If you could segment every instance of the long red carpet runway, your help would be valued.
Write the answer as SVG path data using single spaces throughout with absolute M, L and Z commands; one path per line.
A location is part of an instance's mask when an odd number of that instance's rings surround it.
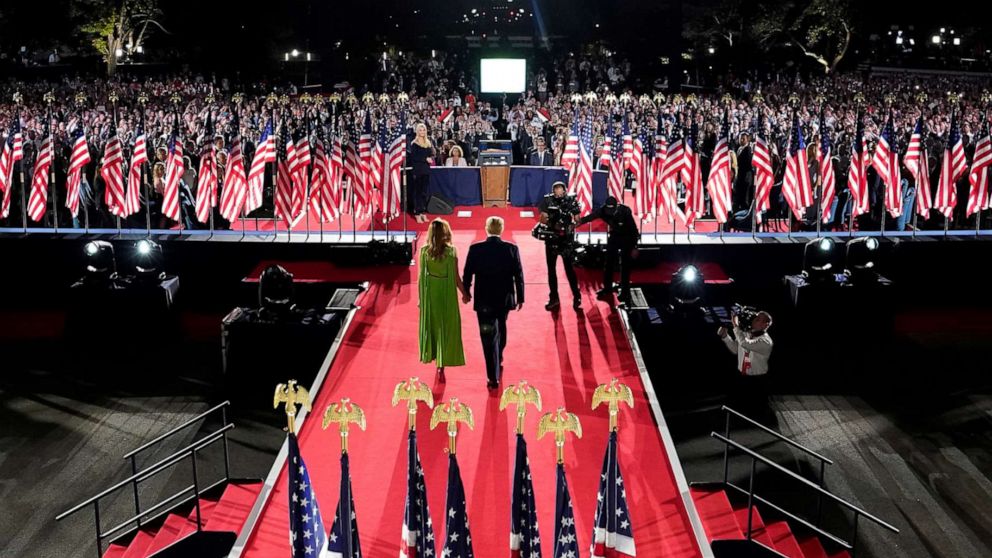
M 319 418 L 329 403 L 348 396 L 365 410 L 369 427 L 364 432 L 353 428 L 350 438 L 352 480 L 363 554 L 371 558 L 398 557 L 406 482 L 407 409 L 390 405 L 395 384 L 416 375 L 433 387 L 435 402 L 457 397 L 472 408 L 475 415 L 475 430 L 463 427 L 459 436 L 459 460 L 467 495 L 475 554 L 481 558 L 508 556 L 511 481 L 515 416 L 498 410 L 499 397 L 488 393 L 476 318 L 469 305 L 462 305 L 462 327 L 467 366 L 447 369 L 447 383 L 436 383 L 433 365 L 419 363 L 416 267 L 369 268 L 370 288 L 359 301 L 360 307 L 320 390 L 314 396 L 313 412 L 300 429 L 300 446 L 329 528 L 338 496 L 340 444 L 336 430 L 322 431 Z M 461 264 L 470 244 L 485 238 L 482 226 L 486 216 L 498 213 L 508 221 L 504 238 L 519 244 L 527 288 L 524 309 L 510 314 L 503 387 L 525 378 L 541 391 L 546 412 L 562 404 L 581 418 L 584 437 L 567 445 L 566 469 L 575 506 L 576 524 L 583 556 L 589 547 L 600 472 L 608 436 L 608 418 L 605 408 L 590 410 L 595 387 L 617 376 L 634 391 L 635 407 L 622 410 L 620 434 L 621 458 L 639 557 L 693 557 L 701 555 L 678 489 L 670 458 L 665 449 L 619 317 L 608 303 L 594 300 L 596 284 L 582 280 L 583 310 L 573 312 L 563 272 L 559 270 L 563 308 L 554 314 L 543 310 L 548 296 L 543 245 L 529 235 L 533 220 L 520 217 L 518 208 L 496 209 L 475 208 L 471 218 L 450 217 Z M 263 508 L 240 556 L 266 558 L 290 555 L 286 471 L 283 467 Z M 555 452 L 552 437 L 537 441 L 536 430 L 539 413 L 528 413 L 526 431 L 545 556 L 552 556 L 555 495 Z M 429 430 L 429 413 L 425 408 L 418 416 L 419 446 L 437 538 L 443 538 L 447 435 L 443 429 Z

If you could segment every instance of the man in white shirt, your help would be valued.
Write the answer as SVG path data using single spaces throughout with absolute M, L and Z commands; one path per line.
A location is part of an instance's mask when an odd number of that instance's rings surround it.
M 772 318 L 767 312 L 761 311 L 753 319 L 748 330 L 742 329 L 738 323 L 738 315 L 733 315 L 733 337 L 730 336 L 726 327 L 721 327 L 718 332 L 724 343 L 730 351 L 737 354 L 738 371 L 744 376 L 764 376 L 768 371 L 768 361 L 773 348 L 773 342 L 766 330 L 772 325 Z

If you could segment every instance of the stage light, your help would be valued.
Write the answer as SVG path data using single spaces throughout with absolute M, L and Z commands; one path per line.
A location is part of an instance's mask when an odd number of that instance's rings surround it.
M 297 49 L 293 49 L 290 54 L 294 57 L 295 57 L 299 56 L 299 52 Z
M 931 39 L 932 43 L 935 44 L 940 44 L 941 42 L 941 37 L 938 35 L 933 35 Z
M 111 243 L 97 240 L 87 243 L 84 247 L 84 253 L 87 259 L 84 280 L 87 282 L 105 282 L 113 278 L 116 274 L 116 261 L 113 247 Z
M 953 44 L 956 46 L 960 46 L 961 42 L 961 40 L 959 37 L 955 37 L 953 40 Z
M 261 273 L 259 281 L 258 301 L 260 309 L 264 312 L 276 315 L 284 315 L 293 307 L 293 275 L 280 265 L 270 265 Z
M 683 313 L 701 309 L 704 291 L 704 279 L 702 273 L 693 265 L 689 264 L 684 266 L 673 274 L 670 285 L 670 311 Z
M 848 241 L 846 249 L 845 275 L 854 283 L 870 283 L 877 282 L 879 278 L 874 260 L 879 246 L 878 240 L 873 237 L 864 237 Z
M 141 239 L 135 245 L 135 269 L 136 277 L 139 281 L 146 282 L 156 282 L 162 279 L 165 275 L 163 269 L 164 258 L 161 246 L 157 243 L 149 239 Z
M 804 251 L 803 272 L 803 276 L 812 281 L 821 281 L 828 280 L 833 278 L 833 271 L 834 241 L 829 238 L 825 237 L 811 240 L 806 245 Z

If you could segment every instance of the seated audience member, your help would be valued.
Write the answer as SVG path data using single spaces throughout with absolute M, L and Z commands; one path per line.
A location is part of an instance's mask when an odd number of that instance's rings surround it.
M 464 167 L 468 166 L 467 161 L 464 157 L 461 147 L 455 145 L 449 149 L 449 156 L 445 161 L 445 167 Z

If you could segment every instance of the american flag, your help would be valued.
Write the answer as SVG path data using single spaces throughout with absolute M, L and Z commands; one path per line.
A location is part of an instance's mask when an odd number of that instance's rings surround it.
M 526 442 L 522 434 L 517 434 L 516 445 L 516 453 L 513 477 L 513 489 L 511 497 L 511 517 L 510 544 L 511 558 L 541 558 L 540 537 L 536 509 L 536 504 L 531 476 Z
M 920 216 L 927 218 L 932 207 L 932 198 L 928 157 L 923 140 L 923 120 L 922 115 L 918 120 L 909 141 L 904 159 L 904 163 L 914 177 L 917 185 L 916 200 L 916 210 Z
M 579 558 L 579 552 L 572 503 L 563 464 L 559 463 L 557 467 L 556 512 L 554 551 L 554 558 Z
M 357 136 L 355 133 L 351 133 L 349 141 L 343 144 L 344 154 L 344 174 L 348 179 L 351 199 L 351 203 L 354 204 L 354 217 L 356 218 L 365 214 L 365 204 L 367 204 L 367 196 L 364 189 L 364 178 L 361 172 L 361 164 L 357 146 L 354 140 Z
M 247 177 L 248 187 L 244 210 L 245 215 L 263 206 L 263 199 L 266 164 L 276 162 L 276 140 L 273 123 L 270 117 L 264 129 L 256 146 L 249 172 Z
M 373 134 L 371 116 L 366 110 L 362 131 L 358 141 L 359 183 L 353 185 L 356 197 L 356 204 L 360 215 L 369 216 L 374 213 L 373 198 L 373 180 L 371 168 L 372 164 Z
M 663 121 L 660 117 L 657 122 L 657 127 L 655 133 L 655 148 L 649 175 L 652 187 L 652 198 L 653 202 L 652 211 L 659 218 L 663 215 L 668 214 L 674 223 L 674 213 L 669 210 L 677 201 L 672 192 L 668 190 L 661 178 L 667 158 L 668 142 L 663 130 Z
M 967 166 L 961 134 L 956 115 L 952 113 L 951 126 L 944 152 L 936 196 L 936 201 L 934 205 L 946 218 L 950 219 L 957 202 L 956 182 L 967 172 Z
M 836 192 L 836 176 L 834 170 L 832 158 L 832 148 L 830 132 L 827 127 L 824 114 L 821 109 L 819 125 L 820 144 L 817 153 L 817 159 L 819 171 L 821 193 L 820 206 L 822 222 L 827 223 L 832 220 L 831 208 Z
M 989 167 L 992 163 L 992 138 L 990 138 L 989 123 L 984 119 L 981 135 L 977 142 L 969 175 L 970 189 L 967 210 L 967 215 L 970 216 L 975 213 L 989 208 Z
M 576 108 L 573 113 L 572 125 L 560 160 L 560 165 L 569 170 L 579 159 L 579 120 L 578 109 Z
M 42 219 L 46 211 L 47 205 L 49 173 L 54 158 L 53 139 L 49 128 L 46 132 L 46 136 L 37 154 L 32 179 L 32 186 L 28 204 L 28 215 L 36 223 Z
M 331 145 L 327 146 L 327 140 L 323 126 L 318 126 L 315 145 L 314 166 L 312 181 L 312 192 L 310 202 L 312 212 L 317 215 L 321 222 L 330 222 L 340 217 L 341 193 L 341 180 L 342 170 L 341 139 L 336 136 L 332 139 Z
M 668 144 L 665 162 L 662 168 L 660 180 L 664 201 L 669 204 L 669 220 L 674 223 L 676 217 L 685 224 L 686 216 L 678 205 L 678 184 L 685 162 L 684 156 L 685 144 L 682 135 L 683 131 L 680 125 L 676 124 L 672 130 L 672 135 Z
M 207 223 L 213 210 L 217 203 L 217 190 L 218 186 L 217 165 L 214 140 L 214 130 L 211 113 L 208 111 L 205 124 L 200 155 L 195 211 L 197 220 L 201 223 Z
M 603 467 L 594 522 L 593 541 L 591 552 L 592 558 L 634 558 L 636 554 L 632 522 L 629 512 L 625 487 L 619 465 L 617 434 L 614 430 L 610 436 Z
M 898 162 L 898 150 L 892 116 L 890 115 L 879 137 L 871 164 L 875 169 L 885 186 L 885 207 L 893 217 L 899 217 L 902 213 L 901 175 Z
M 424 473 L 417 449 L 416 431 L 410 430 L 408 440 L 408 460 L 407 493 L 399 558 L 434 558 L 436 550 L 432 521 L 429 510 Z
M 378 125 L 378 129 L 371 150 L 369 171 L 368 190 L 373 215 L 376 210 L 383 211 L 384 194 L 383 189 L 388 178 L 387 171 L 387 160 L 389 145 L 389 139 L 388 130 L 385 121 L 381 119 Z
M 731 209 L 732 197 L 731 188 L 732 172 L 729 143 L 729 111 L 725 111 L 724 119 L 721 132 L 714 150 L 707 184 L 714 216 L 719 223 L 725 223 L 728 219 L 728 215 Z
M 754 170 L 755 197 L 754 204 L 755 218 L 757 223 L 762 223 L 762 214 L 770 208 L 770 198 L 771 190 L 774 184 L 774 175 L 770 150 L 764 134 L 764 126 L 763 119 L 759 116 L 752 157 L 752 166 Z
M 278 148 L 276 181 L 274 199 L 274 215 L 289 224 L 293 222 L 292 206 L 293 184 L 293 165 L 296 160 L 295 146 L 287 124 L 283 123 L 281 127 L 280 138 L 280 144 Z
M 571 169 L 568 187 L 570 193 L 576 195 L 580 208 L 580 216 L 585 216 L 591 211 L 592 207 L 593 146 L 592 141 L 592 122 L 587 120 L 580 130 L 578 157 L 578 163 Z
M 607 165 L 608 171 L 608 190 L 609 194 L 619 200 L 623 200 L 624 182 L 624 171 L 625 163 L 623 159 L 623 140 L 621 134 L 614 134 L 613 125 L 611 120 L 607 134 L 603 149 L 603 158 Z
M 330 558 L 328 542 L 316 496 L 311 483 L 308 471 L 300 451 L 296 435 L 292 433 L 288 437 L 288 483 L 290 491 L 289 505 L 290 513 L 290 540 L 292 548 L 292 558 Z
M 786 159 L 786 167 L 782 187 L 782 192 L 794 215 L 798 219 L 802 219 L 806 208 L 813 204 L 811 181 L 809 172 L 805 141 L 803 137 L 797 112 L 793 117 L 793 122 L 791 130 L 788 155 Z
M 3 145 L 3 149 L 0 155 L 0 189 L 3 193 L 2 205 L 0 205 L 0 218 L 5 218 L 9 215 L 13 186 L 13 174 L 14 164 L 23 158 L 23 138 L 20 125 L 20 114 L 15 114 L 11 121 L 8 133 Z
M 343 453 L 341 457 L 341 476 L 339 501 L 332 526 L 328 536 L 328 558 L 361 558 L 361 553 L 357 519 L 351 485 L 349 459 L 348 453 Z M 349 526 L 343 526 L 346 521 Z
M 179 193 L 181 177 L 185 171 L 182 142 L 179 132 L 179 118 L 176 114 L 169 142 L 163 198 L 163 215 L 174 221 L 180 221 L 180 206 Z
M 869 201 L 867 183 L 868 154 L 867 145 L 864 133 L 864 119 L 859 110 L 857 117 L 857 124 L 856 133 L 852 150 L 848 178 L 848 186 L 852 202 L 852 216 L 856 217 L 869 211 Z
M 625 113 L 622 120 L 622 128 L 623 158 L 625 165 L 625 169 L 629 165 L 633 155 L 633 138 L 629 126 L 629 122 Z
M 85 166 L 91 162 L 89 148 L 83 128 L 79 125 L 73 133 L 72 147 L 66 181 L 66 207 L 74 217 L 78 215 L 82 175 Z
M 242 142 L 239 118 L 236 112 L 232 121 L 232 133 L 231 144 L 226 165 L 222 192 L 220 213 L 227 220 L 233 223 L 240 215 L 244 207 L 247 194 L 247 180 L 242 149 Z
M 125 199 L 123 146 L 119 137 L 116 133 L 116 126 L 112 126 L 111 135 L 105 146 L 100 172 L 105 184 L 105 205 L 111 214 L 121 217 L 126 216 Z
M 305 130 L 294 139 L 295 157 L 290 163 L 292 183 L 292 203 L 291 211 L 294 219 L 301 215 L 307 203 L 307 197 L 309 186 L 309 167 L 312 160 L 309 135 Z
M 132 152 L 129 168 L 127 191 L 125 198 L 125 215 L 128 216 L 135 214 L 140 210 L 141 196 L 140 190 L 141 186 L 141 170 L 143 165 L 148 162 L 147 149 L 147 141 L 143 123 L 139 123 L 136 129 L 135 136 L 135 141 Z
M 647 170 L 645 163 L 645 153 L 647 149 L 647 139 L 644 132 L 644 126 L 639 124 L 637 136 L 633 139 L 631 156 L 628 165 L 632 178 L 635 183 L 635 208 L 638 215 L 642 218 L 648 218 L 652 212 L 648 191 L 650 187 L 648 183 Z
M 392 131 L 389 141 L 386 155 L 388 162 L 386 166 L 388 173 L 387 177 L 388 181 L 384 181 L 383 188 L 383 193 L 385 197 L 384 210 L 386 214 L 383 218 L 392 218 L 400 215 L 401 211 L 403 187 L 402 180 L 407 148 L 406 143 L 406 127 L 404 116 L 397 124 Z
M 449 454 L 449 461 L 448 482 L 446 498 L 446 535 L 441 556 L 445 558 L 474 558 L 464 489 L 457 460 L 455 454 Z
M 705 211 L 705 203 L 700 164 L 700 155 L 696 150 L 696 143 L 698 135 L 698 123 L 692 122 L 689 134 L 684 138 L 683 161 L 681 172 L 682 180 L 686 188 L 686 197 L 685 208 L 686 222 L 689 227 L 693 227 L 695 219 L 703 215 Z

